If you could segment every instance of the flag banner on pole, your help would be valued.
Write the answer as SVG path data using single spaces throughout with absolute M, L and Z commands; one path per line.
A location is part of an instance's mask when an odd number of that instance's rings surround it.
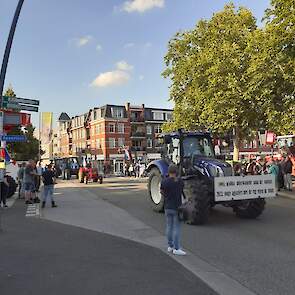
M 51 112 L 42 112 L 41 123 L 41 140 L 42 144 L 49 144 L 50 142 L 52 130 L 52 121 L 53 113 Z

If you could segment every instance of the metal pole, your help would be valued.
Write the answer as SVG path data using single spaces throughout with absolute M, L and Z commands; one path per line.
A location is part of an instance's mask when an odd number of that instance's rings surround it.
M 7 67 L 10 53 L 13 39 L 16 27 L 20 13 L 24 0 L 19 0 L 14 16 L 11 26 L 5 50 L 1 69 L 0 76 L 0 109 L 2 106 L 2 98 L 4 86 Z M 3 132 L 3 124 L 0 124 L 0 133 L 2 136 Z M 1 144 L 1 148 L 5 147 L 7 143 L 2 141 Z M 0 231 L 2 231 L 2 227 L 1 223 L 0 224 Z M 0 189 L 2 184 L 4 183 L 0 183 Z M 1 196 L 1 188 L 0 190 L 0 198 Z M 1 215 L 0 217 L 0 222 L 1 222 Z
M 2 103 L 2 98 L 4 85 L 7 67 L 10 53 L 14 35 L 16 27 L 20 13 L 24 0 L 19 0 L 14 16 L 11 26 L 8 38 L 6 45 L 5 51 L 2 64 L 0 76 L 0 106 Z

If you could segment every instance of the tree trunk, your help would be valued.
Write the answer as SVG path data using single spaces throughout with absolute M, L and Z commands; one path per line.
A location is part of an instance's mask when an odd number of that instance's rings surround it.
M 240 140 L 239 135 L 237 129 L 235 129 L 234 132 L 234 146 L 233 157 L 233 161 L 238 162 L 239 160 L 239 156 L 240 144 Z

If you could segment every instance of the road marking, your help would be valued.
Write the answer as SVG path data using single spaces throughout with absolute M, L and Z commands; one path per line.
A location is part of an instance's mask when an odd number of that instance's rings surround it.
M 40 204 L 31 204 L 33 205 L 28 205 L 27 208 L 25 216 L 28 217 L 40 217 Z

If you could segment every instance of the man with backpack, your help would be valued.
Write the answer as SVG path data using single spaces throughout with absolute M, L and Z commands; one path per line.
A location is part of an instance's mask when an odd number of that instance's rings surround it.
M 180 223 L 178 213 L 178 209 L 182 204 L 182 197 L 184 185 L 182 179 L 177 177 L 178 169 L 177 165 L 171 164 L 168 169 L 168 177 L 161 182 L 161 192 L 164 197 L 164 205 L 166 220 L 166 232 L 168 243 L 168 251 L 176 255 L 187 255 L 180 247 Z

